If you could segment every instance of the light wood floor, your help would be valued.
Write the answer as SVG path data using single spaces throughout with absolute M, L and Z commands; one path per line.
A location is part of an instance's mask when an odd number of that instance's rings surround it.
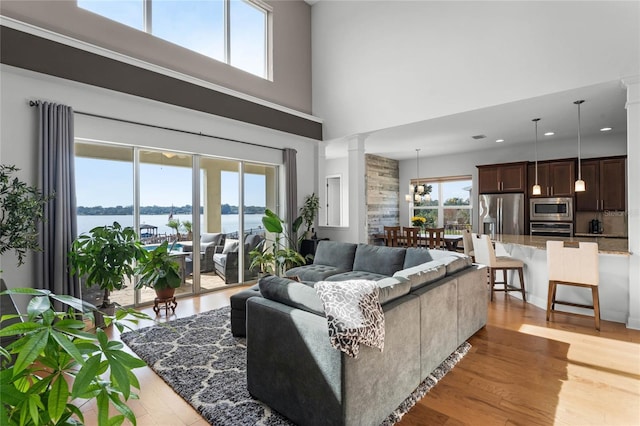
M 472 350 L 446 377 L 401 420 L 400 425 L 607 425 L 623 426 L 640 425 L 640 331 L 626 329 L 623 324 L 603 321 L 600 333 L 595 330 L 593 320 L 556 314 L 555 321 L 546 323 L 544 310 L 499 293 L 490 305 L 488 325 L 470 339 Z M 141 399 L 130 404 L 137 416 L 138 425 L 206 425 L 205 421 L 148 368 L 136 370 L 141 383 Z M 241 289 L 237 287 L 213 294 L 179 301 L 176 316 L 180 317 L 228 305 L 230 295 Z M 86 425 L 95 425 L 95 413 L 88 403 L 84 408 Z

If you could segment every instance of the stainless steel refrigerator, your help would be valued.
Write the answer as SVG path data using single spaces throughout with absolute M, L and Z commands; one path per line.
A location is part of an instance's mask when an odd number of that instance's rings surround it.
M 480 232 L 489 235 L 493 237 L 497 234 L 525 234 L 525 211 L 524 194 L 518 193 L 516 194 L 483 194 L 479 195 L 479 220 Z

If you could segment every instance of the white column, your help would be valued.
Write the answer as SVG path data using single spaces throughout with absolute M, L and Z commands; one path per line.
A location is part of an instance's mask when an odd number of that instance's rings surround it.
M 319 226 L 324 226 L 327 222 L 327 204 L 326 173 L 326 143 L 320 141 L 316 146 L 316 155 L 318 167 L 317 168 L 318 173 L 317 176 L 317 193 L 319 200 L 320 208 L 317 220 Z
M 348 186 L 349 190 L 349 222 L 351 233 L 353 237 L 352 242 L 361 243 L 367 243 L 367 216 L 366 195 L 365 176 L 366 172 L 365 167 L 365 142 L 366 136 L 362 135 L 356 135 L 348 138 L 348 162 L 349 168 L 348 172 L 349 176 Z
M 629 314 L 626 324 L 627 328 L 640 329 L 640 193 L 636 186 L 640 179 L 640 74 L 621 80 L 627 89 L 627 100 L 626 104 L 627 116 L 627 181 L 628 203 L 627 209 L 628 221 L 629 250 L 630 254 L 629 263 Z

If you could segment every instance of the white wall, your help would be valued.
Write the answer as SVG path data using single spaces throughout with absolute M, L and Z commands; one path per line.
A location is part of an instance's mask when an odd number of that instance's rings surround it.
M 510 1 L 320 1 L 312 7 L 313 114 L 324 119 L 325 140 L 337 138 L 501 104 L 619 79 L 625 76 L 637 74 L 640 67 L 640 2 L 634 1 Z
M 317 142 L 285 133 L 214 116 L 49 76 L 1 64 L 0 137 L 0 162 L 4 164 L 14 164 L 21 169 L 19 176 L 30 184 L 37 184 L 37 109 L 29 106 L 29 100 L 46 100 L 70 105 L 77 111 L 121 118 L 129 120 L 198 132 L 280 148 L 287 147 L 297 149 L 298 179 L 298 199 L 300 207 L 305 195 L 315 192 L 317 185 L 317 163 L 315 151 Z M 260 148 L 219 140 L 186 135 L 84 116 L 76 115 L 75 137 L 143 145 L 152 148 L 162 148 L 277 164 L 282 164 L 282 151 Z M 34 286 L 33 264 L 28 256 L 26 264 L 18 269 L 13 254 L 8 253 L 0 257 L 0 268 L 9 288 Z

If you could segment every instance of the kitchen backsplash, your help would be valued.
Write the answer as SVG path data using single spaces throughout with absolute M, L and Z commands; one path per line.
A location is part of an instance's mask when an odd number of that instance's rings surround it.
M 625 237 L 627 236 L 627 215 L 626 211 L 610 211 L 605 212 L 576 212 L 576 216 L 574 233 L 589 233 L 589 224 L 594 218 L 602 222 L 603 234 Z

